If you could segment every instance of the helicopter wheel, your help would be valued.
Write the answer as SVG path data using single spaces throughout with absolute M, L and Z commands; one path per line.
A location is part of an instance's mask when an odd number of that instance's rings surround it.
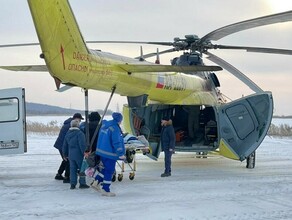
M 118 174 L 118 180 L 120 183 L 123 179 L 123 174 Z
M 135 173 L 133 172 L 129 174 L 129 179 L 132 180 L 134 179 L 135 175 Z
M 201 155 L 201 152 L 196 152 L 196 158 L 200 158 L 202 157 L 198 155 Z
M 207 158 L 207 155 L 206 157 L 207 153 L 208 152 L 197 152 L 196 154 L 196 158 Z
M 207 156 L 208 152 L 202 152 L 203 158 L 207 158 Z
M 251 169 L 255 168 L 255 165 L 256 153 L 254 152 L 252 153 L 248 156 L 246 160 L 247 164 L 246 163 L 246 168 Z

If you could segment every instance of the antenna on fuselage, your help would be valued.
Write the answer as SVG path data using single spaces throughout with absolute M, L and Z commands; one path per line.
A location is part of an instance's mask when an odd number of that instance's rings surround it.
M 155 62 L 156 64 L 160 64 L 159 49 L 157 47 L 156 61 L 155 59 Z
M 140 54 L 139 61 L 145 61 L 143 53 L 143 49 L 141 45 L 140 48 Z

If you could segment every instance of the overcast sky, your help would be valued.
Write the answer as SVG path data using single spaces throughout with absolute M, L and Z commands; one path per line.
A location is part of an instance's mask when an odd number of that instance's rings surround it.
M 275 13 L 292 10 L 292 1 L 288 0 L 207 0 L 203 1 L 193 0 L 153 0 L 147 1 L 137 0 L 133 1 L 125 0 L 121 1 L 111 0 L 71 0 L 70 2 L 85 40 L 125 40 L 148 41 L 172 41 L 174 37 L 183 37 L 188 34 L 195 34 L 201 37 L 214 30 L 227 25 L 249 19 Z M 228 62 L 244 73 L 263 89 L 273 93 L 275 105 L 274 114 L 279 115 L 292 115 L 292 72 L 292 56 L 251 53 L 240 51 L 210 51 Z M 73 108 L 84 109 L 84 94 L 81 89 L 77 88 L 61 93 L 55 91 L 55 84 L 49 73 L 43 73 L 13 72 L 0 70 L 0 88 L 22 87 L 26 88 L 26 97 L 27 101 Z M 38 42 L 28 6 L 26 1 L 11 0 L 2 2 L 0 9 L 0 44 Z M 257 46 L 288 49 L 292 49 L 292 21 L 284 24 L 271 25 L 241 32 L 231 35 L 213 43 L 246 46 Z M 0 65 L 14 65 L 45 64 L 38 56 L 41 52 L 40 47 L 23 47 L 21 48 L 0 48 Z M 226 71 L 221 71 L 216 74 L 221 82 L 221 90 L 227 97 L 234 99 L 250 93 L 247 88 Z M 88 48 L 97 49 L 131 57 L 139 55 L 139 45 L 110 45 L 90 44 Z M 89 91 L 91 110 L 104 108 L 110 94 L 96 91 Z M 118 104 L 120 109 L 127 100 L 116 94 L 109 108 L 116 110 Z M 168 64 L 171 59 L 179 54 L 174 53 L 161 57 L 162 63 Z M 156 51 L 156 46 L 143 46 L 144 53 Z M 206 64 L 212 64 L 206 60 Z

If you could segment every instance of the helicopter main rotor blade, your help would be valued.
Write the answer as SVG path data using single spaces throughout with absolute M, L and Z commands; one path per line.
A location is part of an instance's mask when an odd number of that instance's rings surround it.
M 233 66 L 227 62 L 213 54 L 209 52 L 206 52 L 204 53 L 208 55 L 207 59 L 208 59 L 225 69 L 241 81 L 245 84 L 252 90 L 257 93 L 259 92 L 263 92 L 263 90 L 258 86 L 250 79 L 244 74 Z
M 292 55 L 292 50 L 285 49 L 269 48 L 255 47 L 237 46 L 219 45 L 212 45 L 214 46 L 213 49 L 227 49 L 242 50 L 246 50 L 248 52 L 268 53 L 273 54 Z
M 273 24 L 283 22 L 292 21 L 292 11 L 289 11 L 281 13 L 266 16 L 248 20 L 228 25 L 213 31 L 209 33 L 200 39 L 200 42 L 204 42 L 209 40 L 213 40 L 215 41 L 232 34 L 241 31 L 261 26 Z
M 118 43 L 133 44 L 149 44 L 167 46 L 173 46 L 173 43 L 171 42 L 153 42 L 135 41 L 87 41 L 85 42 L 90 44 L 93 43 L 115 43 L 120 44 Z M 0 48 L 19 47 L 28 46 L 34 46 L 41 45 L 38 43 L 22 43 L 20 44 L 12 44 L 0 45 Z M 159 54 L 163 54 L 171 52 L 178 51 L 176 48 L 170 48 L 172 49 L 165 50 L 158 53 Z M 157 55 L 157 53 L 150 53 L 142 56 L 145 58 L 147 58 L 152 57 Z M 140 57 L 135 57 L 138 58 Z
M 150 44 L 157 45 L 168 46 L 172 46 L 175 44 L 172 42 L 154 42 L 138 41 L 86 41 L 86 43 L 97 43 L 104 44 L 102 43 L 108 44 L 112 43 L 116 44 L 114 43 L 121 44 Z
M 90 44 L 94 43 L 105 44 L 112 44 L 110 43 L 117 44 L 150 44 L 155 45 L 168 46 L 172 46 L 175 44 L 172 42 L 155 42 L 137 41 L 86 41 L 86 43 Z M 40 45 L 39 43 L 21 43 L 19 44 L 12 44 L 0 45 L 0 48 L 17 47 L 29 46 L 33 46 Z
M 17 47 L 28 46 L 32 46 L 41 45 L 38 43 L 23 43 L 19 44 L 12 44 L 0 45 L 0 48 L 11 47 Z

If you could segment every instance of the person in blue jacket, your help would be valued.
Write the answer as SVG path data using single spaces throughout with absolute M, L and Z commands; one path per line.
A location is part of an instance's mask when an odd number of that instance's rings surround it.
M 63 153 L 62 149 L 65 136 L 68 131 L 70 127 L 70 124 L 72 120 L 79 120 L 79 122 L 84 119 L 80 113 L 75 113 L 73 116 L 65 120 L 54 145 L 55 148 L 58 149 L 60 154 L 62 158 L 62 161 L 55 177 L 56 180 L 63 180 L 64 183 L 70 183 L 70 168 L 69 161 L 65 161 L 63 157 Z M 65 170 L 65 177 L 62 176 L 62 175 Z
M 168 116 L 164 116 L 161 121 L 162 130 L 161 133 L 161 143 L 162 151 L 164 151 L 165 159 L 165 169 L 164 173 L 161 174 L 161 177 L 167 177 L 171 176 L 171 158 L 175 148 L 175 140 L 176 142 L 175 132 L 172 124 L 172 120 Z
M 75 189 L 75 188 L 77 184 L 77 174 L 79 173 L 82 163 L 84 157 L 84 153 L 86 148 L 86 142 L 84 133 L 79 129 L 79 120 L 74 119 L 76 120 L 72 120 L 70 124 L 71 126 L 65 137 L 63 145 L 63 154 L 64 160 L 68 160 L 69 158 L 70 164 L 70 182 L 71 186 L 70 189 Z M 86 183 L 85 178 L 80 177 L 79 180 L 79 188 L 89 188 L 89 187 Z
M 110 191 L 111 180 L 115 170 L 115 165 L 117 160 L 125 160 L 125 149 L 122 132 L 120 126 L 123 118 L 122 114 L 115 111 L 112 115 L 113 120 L 108 121 L 104 120 L 102 121 L 102 125 L 99 132 L 98 140 L 96 150 L 96 154 L 101 157 L 101 161 L 103 165 L 103 169 L 96 175 L 94 183 L 91 186 L 101 192 L 103 196 L 115 196 L 115 193 L 111 192 Z

